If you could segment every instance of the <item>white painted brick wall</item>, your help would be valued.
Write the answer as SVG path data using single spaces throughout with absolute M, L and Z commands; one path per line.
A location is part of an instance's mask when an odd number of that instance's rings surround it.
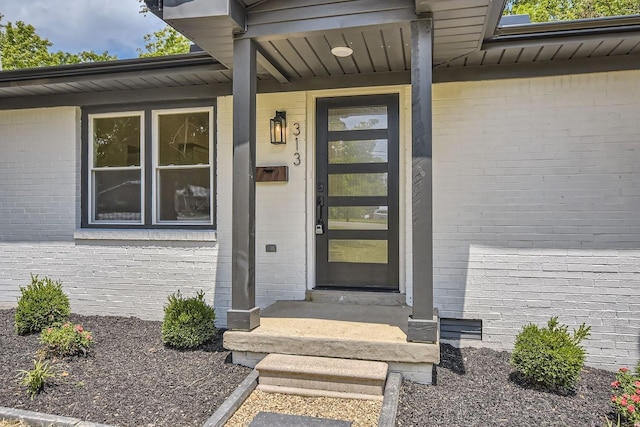
M 77 108 L 58 108 L 54 109 L 40 109 L 29 111 L 9 111 L 0 113 L 0 242 L 56 240 L 72 240 L 69 230 L 75 227 L 76 196 L 75 189 L 76 167 L 76 139 L 78 112 Z
M 75 108 L 52 108 L 0 112 L 0 305 L 15 304 L 19 296 L 19 287 L 28 285 L 30 273 L 62 280 L 64 289 L 70 298 L 73 311 L 78 313 L 135 316 L 147 319 L 160 319 L 167 295 L 179 289 L 186 295 L 192 295 L 200 289 L 206 290 L 208 300 L 212 304 L 217 280 L 224 281 L 225 269 L 218 275 L 217 246 L 210 233 L 191 233 L 185 236 L 166 231 L 150 236 L 148 232 L 117 232 L 126 240 L 103 239 L 106 233 L 93 231 L 82 232 L 82 238 L 74 239 L 74 232 L 79 221 L 80 155 L 79 110 Z M 220 299 L 224 301 L 225 287 L 220 287 Z M 226 316 L 218 314 L 223 322 Z
M 304 137 L 305 131 L 306 98 L 304 92 L 257 96 L 257 166 L 289 165 L 289 181 L 285 183 L 256 183 L 256 305 L 263 308 L 278 300 L 304 300 L 306 287 L 306 189 L 306 157 Z M 215 306 L 222 325 L 226 325 L 226 312 L 231 306 L 232 184 L 231 180 L 233 159 L 232 120 L 233 105 L 231 97 L 218 98 L 217 182 L 218 198 L 218 245 L 216 295 Z M 277 111 L 286 111 L 290 131 L 287 145 L 271 145 L 269 137 L 269 121 Z M 291 132 L 294 122 L 299 122 L 301 126 L 299 149 L 301 165 L 293 166 L 296 145 Z M 276 244 L 277 252 L 268 254 L 265 248 L 266 244 Z
M 592 326 L 592 336 L 586 343 L 589 363 L 612 368 L 636 363 L 640 356 L 640 103 L 640 71 L 438 85 L 434 86 L 434 248 L 435 300 L 442 317 L 483 318 L 484 345 L 511 350 L 516 333 L 528 322 L 543 324 L 553 315 L 573 328 L 584 322 Z
M 217 155 L 217 243 L 206 233 L 191 232 L 178 238 L 174 232 L 162 231 L 149 238 L 144 231 L 118 231 L 116 238 L 107 231 L 75 231 L 79 223 L 80 161 L 79 109 L 60 108 L 0 112 L 0 260 L 0 304 L 15 304 L 19 295 L 19 287 L 28 284 L 30 273 L 62 280 L 74 312 L 96 314 L 136 316 L 147 319 L 161 319 L 166 296 L 179 289 L 188 296 L 203 288 L 217 311 L 219 325 L 226 326 L 226 312 L 231 305 L 231 231 L 232 99 L 226 97 L 218 99 Z M 258 99 L 258 165 L 289 165 L 288 183 L 260 183 L 257 187 L 257 304 L 264 308 L 279 299 L 304 299 L 306 287 L 305 188 L 305 94 L 261 95 Z M 289 123 L 299 122 L 301 126 L 299 150 L 302 164 L 293 166 L 295 142 L 292 138 L 286 146 L 270 145 L 268 124 L 276 109 L 287 111 Z M 277 244 L 277 253 L 266 253 L 265 244 Z
M 434 90 L 434 256 L 436 304 L 444 317 L 481 318 L 484 322 L 484 345 L 510 350 L 517 331 L 527 322 L 543 323 L 553 314 L 572 327 L 584 321 L 594 328 L 588 344 L 589 363 L 610 367 L 633 363 L 640 355 L 640 206 L 639 101 L 634 95 L 640 84 L 640 72 L 622 72 L 578 76 L 437 85 Z M 218 98 L 217 137 L 217 242 L 206 233 L 179 237 L 168 232 L 148 239 L 139 233 L 129 233 L 126 240 L 105 239 L 105 233 L 73 236 L 79 222 L 80 143 L 78 110 L 74 108 L 0 112 L 0 304 L 15 301 L 30 272 L 62 279 L 76 312 L 130 315 L 159 320 L 167 294 L 181 288 L 186 295 L 204 289 L 210 302 L 214 299 L 220 325 L 226 325 L 226 311 L 231 305 L 231 235 L 232 97 Z M 258 165 L 289 165 L 290 180 L 286 183 L 261 183 L 257 185 L 257 305 L 265 307 L 277 299 L 304 299 L 310 243 L 306 228 L 308 178 L 313 174 L 305 140 L 306 93 L 258 96 Z M 268 122 L 276 110 L 287 110 L 289 124 L 301 122 L 301 166 L 293 166 L 295 143 L 291 138 L 285 146 L 273 146 L 268 141 Z M 405 215 L 407 297 L 411 298 L 410 210 Z M 403 123 L 408 126 L 409 88 L 405 92 Z M 277 253 L 266 253 L 265 244 L 277 244 Z M 412 182 L 407 167 L 404 184 Z M 403 155 L 410 159 L 409 144 Z M 408 128 L 403 140 L 410 141 Z

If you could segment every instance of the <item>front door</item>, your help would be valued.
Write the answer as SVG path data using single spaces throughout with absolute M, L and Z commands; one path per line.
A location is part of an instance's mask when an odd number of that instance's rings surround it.
M 398 233 L 399 211 L 399 186 L 398 182 L 399 154 L 399 103 L 397 94 L 332 98 L 317 99 L 316 158 L 316 210 L 315 214 L 316 258 L 316 288 L 349 288 L 397 291 L 399 282 L 399 242 Z

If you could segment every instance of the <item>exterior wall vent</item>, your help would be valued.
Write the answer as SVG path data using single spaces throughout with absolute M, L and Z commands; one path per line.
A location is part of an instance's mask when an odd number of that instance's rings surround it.
M 459 319 L 449 318 L 440 318 L 440 338 L 444 340 L 457 340 L 461 339 L 478 340 L 482 340 L 482 320 Z

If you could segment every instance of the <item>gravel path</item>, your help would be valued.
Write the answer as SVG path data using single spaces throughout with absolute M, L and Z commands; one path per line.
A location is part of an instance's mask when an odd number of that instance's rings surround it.
M 9 407 L 79 418 L 88 421 L 123 426 L 201 426 L 225 399 L 249 373 L 250 369 L 230 364 L 230 354 L 222 348 L 221 333 L 214 342 L 194 351 L 181 351 L 165 348 L 160 339 L 160 322 L 143 321 L 135 318 L 89 316 L 72 316 L 71 321 L 82 325 L 93 334 L 95 345 L 90 356 L 56 361 L 55 366 L 58 373 L 67 375 L 57 377 L 54 386 L 46 389 L 31 401 L 23 388 L 19 386 L 16 376 L 19 369 L 32 369 L 35 352 L 39 348 L 38 335 L 18 336 L 14 333 L 14 310 L 0 310 L 0 406 Z
M 224 427 L 246 427 L 259 412 L 269 412 L 350 421 L 353 427 L 377 427 L 382 405 L 382 401 L 331 398 L 323 397 L 306 397 L 276 393 L 268 393 L 258 390 L 254 390 L 244 403 L 227 423 Z
M 398 415 L 398 426 L 559 426 L 606 427 L 605 416 L 612 420 L 616 419 L 610 408 L 610 384 L 614 377 L 613 373 L 596 369 L 584 368 L 579 385 L 574 394 L 565 396 L 550 393 L 521 385 L 513 374 L 513 369 L 509 364 L 510 353 L 484 349 L 457 349 L 449 345 L 441 345 L 441 363 L 436 369 L 437 386 L 425 386 L 406 381 L 402 385 Z

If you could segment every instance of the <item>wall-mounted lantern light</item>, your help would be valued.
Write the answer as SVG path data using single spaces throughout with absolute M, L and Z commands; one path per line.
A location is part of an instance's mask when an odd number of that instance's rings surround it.
M 276 111 L 274 118 L 270 119 L 270 124 L 271 144 L 286 144 L 286 112 Z

